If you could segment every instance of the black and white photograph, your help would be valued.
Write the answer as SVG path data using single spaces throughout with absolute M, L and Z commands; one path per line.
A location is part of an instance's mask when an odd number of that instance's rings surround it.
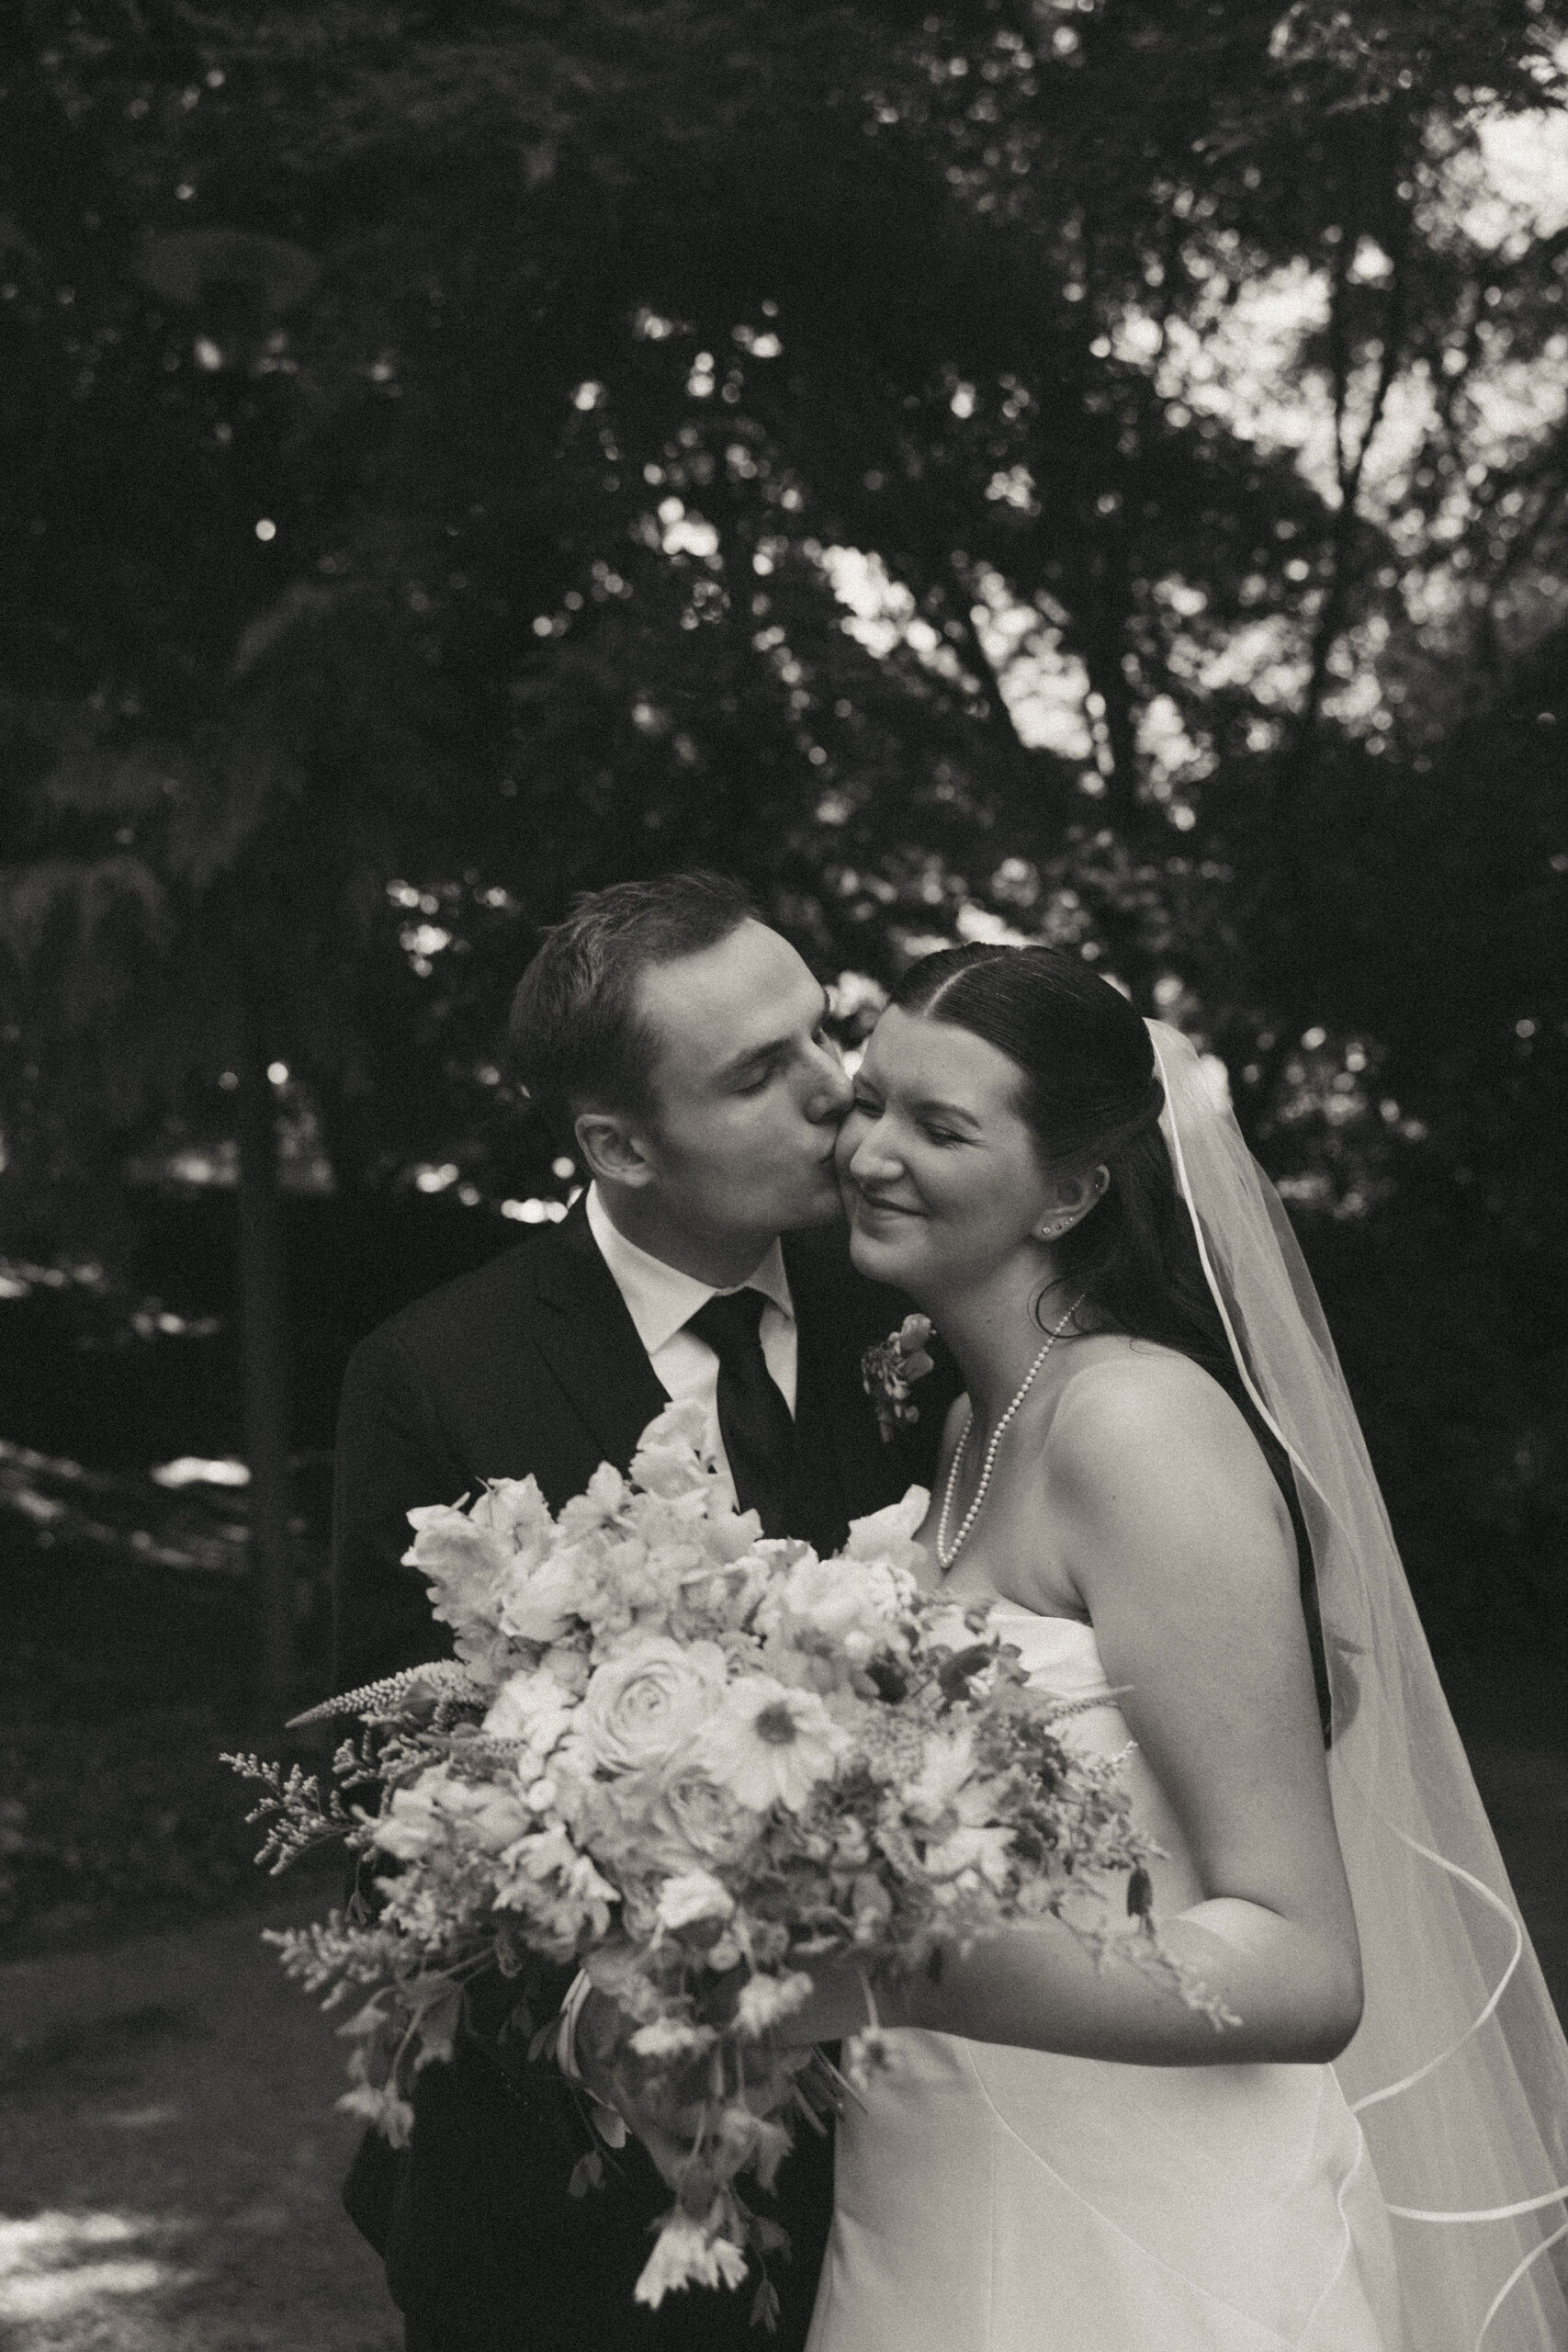
M 15 0 L 0 38 L 0 2338 L 2 2352 L 1568 2352 L 1568 8 L 1526 0 Z

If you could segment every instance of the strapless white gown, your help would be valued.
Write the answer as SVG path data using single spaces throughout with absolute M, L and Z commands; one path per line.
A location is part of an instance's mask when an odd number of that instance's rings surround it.
M 1404 2352 L 1388 2219 L 1359 2127 L 1329 2065 L 1269 2064 L 1168 2068 L 1079 2060 L 906 2029 L 891 2037 L 894 2064 L 839 2120 L 834 2220 L 807 2352 Z M 1108 1688 L 1091 1626 L 1007 1609 L 1008 1629 L 1036 1684 L 1078 1700 Z M 1064 1736 L 1103 1753 L 1131 1750 L 1126 1721 L 1110 1702 L 1068 1719 Z M 1169 1853 L 1179 1835 L 1141 1758 L 1129 1755 L 1134 1809 Z

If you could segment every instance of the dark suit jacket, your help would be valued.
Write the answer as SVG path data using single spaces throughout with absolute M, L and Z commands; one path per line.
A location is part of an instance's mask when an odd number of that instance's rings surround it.
M 405 1310 L 360 1345 L 347 1369 L 339 1426 L 334 1519 L 334 1689 L 340 1690 L 445 1654 L 447 1630 L 431 1617 L 423 1577 L 404 1565 L 410 1508 L 473 1492 L 483 1479 L 535 1475 L 553 1509 L 581 1490 L 603 1459 L 626 1468 L 641 1430 L 667 1401 L 580 1207 L 566 1220 Z M 419 2079 L 412 2147 L 400 2156 L 367 2139 L 344 2192 L 351 2214 L 386 2258 L 391 2292 L 412 2323 L 459 2352 L 620 2352 L 620 2347 L 735 2348 L 747 2341 L 750 2295 L 695 2291 L 670 2298 L 657 2318 L 634 2306 L 631 2290 L 648 2251 L 648 2226 L 671 2199 L 642 2149 L 631 2143 L 606 2193 L 571 2199 L 565 2185 L 584 2143 L 573 2102 L 551 2070 L 504 2066 L 472 2035 L 449 2065 L 432 2065 Z M 907 1302 L 854 1272 L 841 1232 L 785 1236 L 784 1250 L 798 1331 L 797 1466 L 788 1526 L 825 1553 L 841 1544 L 849 1521 L 899 1498 L 913 1478 L 929 1481 L 952 1376 L 932 1374 L 912 1437 L 885 1445 L 860 1383 L 860 1354 L 900 1320 Z M 803 2346 L 831 2209 L 831 2149 L 804 2130 L 781 2176 L 777 2212 L 794 2241 L 794 2260 L 773 2272 L 784 2302 L 778 2352 Z

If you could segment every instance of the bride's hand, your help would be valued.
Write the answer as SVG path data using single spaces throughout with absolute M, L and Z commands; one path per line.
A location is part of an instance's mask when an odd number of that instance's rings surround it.
M 851 1952 L 822 1961 L 799 1962 L 811 1975 L 815 1988 L 802 2007 L 782 2020 L 776 2030 L 779 2041 L 792 2048 L 847 2040 L 872 2026 L 893 2027 L 908 2023 L 908 1990 L 898 1979 L 877 1977 L 866 1960 Z

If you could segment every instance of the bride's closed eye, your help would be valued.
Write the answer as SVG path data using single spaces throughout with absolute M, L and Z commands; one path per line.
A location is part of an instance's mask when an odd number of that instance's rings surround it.
M 937 1146 L 957 1145 L 972 1139 L 938 1124 L 925 1120 L 916 1120 L 919 1132 L 929 1141 Z M 879 1116 L 884 1107 L 878 1100 L 857 1089 L 852 1098 L 851 1108 L 852 1112 L 872 1118 Z

